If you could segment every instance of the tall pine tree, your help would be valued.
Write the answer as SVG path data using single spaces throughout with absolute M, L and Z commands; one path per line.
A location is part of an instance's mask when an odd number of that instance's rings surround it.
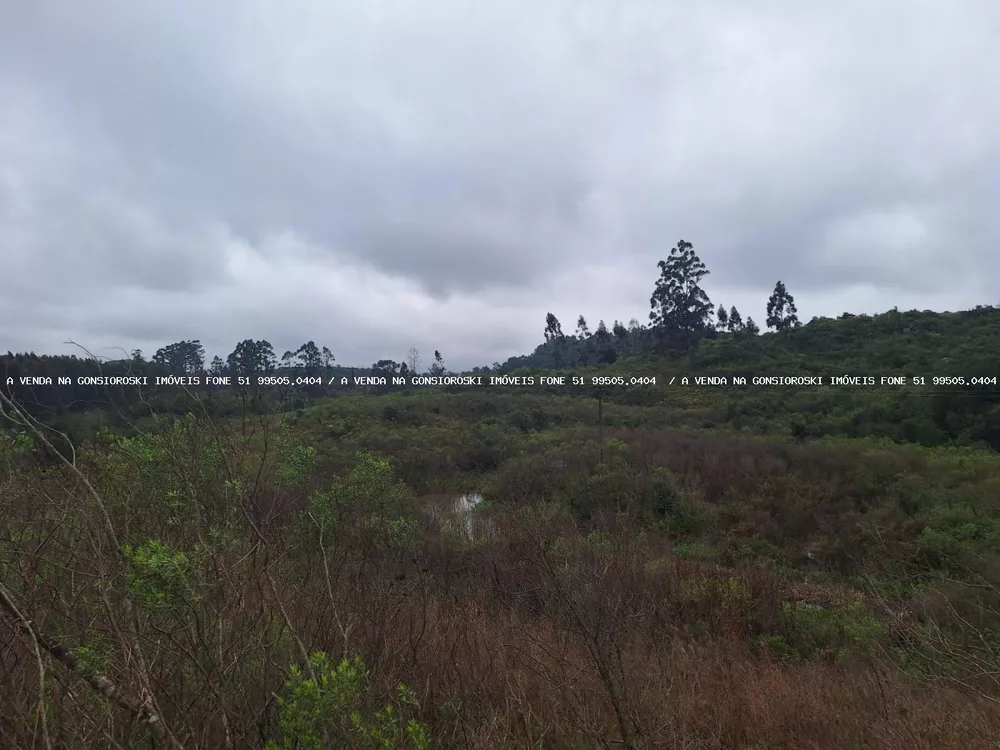
M 732 333 L 733 333 L 743 330 L 743 322 L 742 317 L 738 310 L 735 306 L 732 306 L 729 313 L 728 319 L 727 330 Z
M 781 331 L 791 328 L 798 327 L 800 323 L 797 317 L 797 309 L 794 302 L 794 298 L 788 293 L 783 282 L 779 280 L 776 284 L 774 290 L 767 303 L 767 313 L 766 326 L 777 331 Z
M 728 329 L 729 321 L 729 316 L 724 306 L 720 302 L 716 315 L 717 320 L 716 325 L 717 330 L 724 331 Z
M 550 312 L 546 317 L 546 326 L 544 332 L 545 341 L 549 342 L 557 340 L 563 337 L 563 334 L 560 323 L 554 314 Z
M 691 243 L 680 240 L 668 259 L 659 261 L 658 266 L 661 273 L 650 299 L 651 311 L 649 317 L 653 329 L 662 344 L 672 340 L 690 345 L 707 327 L 713 311 L 712 304 L 699 282 L 710 273 L 694 251 Z

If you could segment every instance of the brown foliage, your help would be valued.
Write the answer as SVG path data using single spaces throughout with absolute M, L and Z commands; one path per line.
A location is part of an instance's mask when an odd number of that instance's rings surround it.
M 210 436 L 227 456 L 226 468 L 198 485 L 191 465 L 180 463 L 178 476 L 202 495 L 180 520 L 148 483 L 96 470 L 103 458 L 40 473 L 28 459 L 7 455 L 0 519 L 7 605 L 0 624 L 0 745 L 17 748 L 38 744 L 47 725 L 50 747 L 131 746 L 148 742 L 153 714 L 159 739 L 186 747 L 260 747 L 275 736 L 279 695 L 291 665 L 320 650 L 335 659 L 358 652 L 373 674 L 372 706 L 383 705 L 400 681 L 414 688 L 434 747 L 919 748 L 986 748 L 1000 732 L 998 704 L 959 687 L 913 682 L 875 650 L 838 663 L 823 659 L 783 661 L 757 646 L 759 636 L 787 635 L 789 601 L 838 611 L 864 597 L 844 585 L 801 581 L 767 563 L 680 559 L 665 535 L 650 532 L 647 522 L 656 467 L 668 467 L 684 480 L 688 491 L 722 510 L 724 527 L 707 532 L 721 538 L 746 528 L 787 548 L 815 549 L 830 569 L 858 568 L 869 554 L 857 523 L 871 502 L 848 480 L 854 456 L 802 445 L 769 446 L 728 437 L 616 432 L 637 447 L 627 461 L 595 470 L 590 448 L 546 456 L 545 472 L 530 457 L 501 475 L 490 535 L 475 543 L 441 533 L 437 519 L 418 515 L 417 531 L 400 542 L 357 507 L 340 509 L 336 524 L 326 527 L 310 512 L 307 487 L 291 487 L 262 467 L 253 483 L 235 484 L 235 466 L 262 447 Z M 170 605 L 161 607 L 138 589 L 121 546 L 153 538 L 186 553 L 193 585 L 169 590 Z M 593 510 L 583 523 L 569 512 L 561 494 L 578 478 L 619 470 L 616 507 Z M 127 701 L 110 701 L 73 675 L 70 662 L 91 681 L 113 686 Z M 99 671 L 83 663 L 100 650 Z M 907 458 L 885 471 L 906 469 Z

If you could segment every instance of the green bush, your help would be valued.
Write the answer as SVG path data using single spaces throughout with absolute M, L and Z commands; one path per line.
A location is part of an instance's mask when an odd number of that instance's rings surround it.
M 760 539 L 749 539 L 743 540 L 736 544 L 733 553 L 737 559 L 754 560 L 769 560 L 775 562 L 782 562 L 786 556 L 783 550 L 768 540 Z
M 397 480 L 390 461 L 365 451 L 357 453 L 355 466 L 347 481 L 335 476 L 328 491 L 314 492 L 310 498 L 310 522 L 317 525 L 323 530 L 333 528 L 339 519 L 346 517 L 359 518 L 363 528 L 383 531 L 391 543 L 405 544 L 416 533 L 416 524 L 412 517 L 414 509 L 412 493 L 405 485 Z
M 768 654 L 773 658 L 779 661 L 788 662 L 794 662 L 798 660 L 799 654 L 787 641 L 785 637 L 781 635 L 761 635 L 756 639 L 755 644 L 757 648 L 760 652 Z
M 654 514 L 661 517 L 668 515 L 675 509 L 686 496 L 680 477 L 665 467 L 657 467 L 653 472 L 651 482 L 651 504 Z
M 145 544 L 138 547 L 126 546 L 123 551 L 130 566 L 129 579 L 129 586 L 133 596 L 147 608 L 162 611 L 171 609 L 194 597 L 191 579 L 191 560 L 182 552 L 173 552 L 169 546 L 157 540 L 151 540 Z
M 929 566 L 961 570 L 970 565 L 978 567 L 977 563 L 987 557 L 995 557 L 1000 549 L 1000 519 L 993 513 L 984 512 L 969 503 L 947 507 L 936 507 L 928 515 L 928 521 L 919 538 L 920 550 Z
M 595 472 L 574 477 L 574 482 L 564 491 L 570 506 L 576 514 L 584 518 L 588 518 L 601 511 L 614 512 L 623 508 L 629 497 L 631 485 L 622 467 L 605 464 Z
M 387 750 L 405 749 L 424 750 L 430 747 L 429 734 L 426 726 L 407 716 L 420 708 L 412 691 L 404 684 L 397 685 L 395 700 L 378 711 L 366 711 L 366 703 L 372 691 L 370 676 L 362 660 L 356 656 L 334 664 L 324 652 L 311 655 L 308 670 L 293 664 L 283 695 L 279 699 L 278 740 L 266 743 L 267 750 L 320 750 L 329 746 Z
M 682 559 L 690 559 L 707 561 L 717 559 L 719 555 L 717 550 L 711 545 L 702 542 L 694 541 L 688 541 L 677 544 L 675 548 L 675 554 Z
M 859 657 L 869 655 L 877 642 L 886 632 L 886 626 L 867 612 L 862 604 L 854 604 L 843 610 L 830 610 L 814 605 L 787 602 L 782 606 L 781 623 L 784 639 L 801 660 Z

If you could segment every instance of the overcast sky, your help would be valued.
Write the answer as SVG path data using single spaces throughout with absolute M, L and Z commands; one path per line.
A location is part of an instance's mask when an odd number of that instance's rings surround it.
M 64 352 L 70 338 L 103 355 L 196 337 L 223 358 L 243 337 L 268 338 L 280 353 L 311 338 L 351 366 L 438 348 L 454 370 L 533 350 L 551 310 L 571 332 L 577 317 L 646 321 L 658 262 L 680 238 L 691 242 L 712 273 L 704 282 L 710 296 L 763 322 L 766 298 L 780 277 L 797 300 L 801 317 L 902 308 L 957 309 L 1000 302 L 1000 7 L 996 0 L 789 2 L 618 0 L 393 1 L 260 0 L 0 0 L 0 351 Z

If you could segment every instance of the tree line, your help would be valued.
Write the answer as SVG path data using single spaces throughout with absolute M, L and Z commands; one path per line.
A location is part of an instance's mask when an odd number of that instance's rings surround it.
M 0 390 L 16 399 L 35 415 L 49 417 L 88 411 L 97 408 L 117 409 L 151 398 L 162 408 L 161 400 L 152 391 L 142 398 L 136 388 L 106 384 L 107 379 L 128 376 L 164 377 L 169 376 L 227 376 L 233 379 L 261 374 L 333 377 L 351 377 L 355 375 L 374 375 L 388 378 L 413 374 L 441 375 L 447 372 L 441 351 L 435 349 L 430 365 L 424 369 L 419 351 L 412 346 L 405 361 L 382 359 L 365 368 L 339 366 L 330 348 L 310 340 L 278 357 L 270 341 L 248 339 L 239 342 L 225 358 L 216 355 L 206 364 L 206 350 L 199 339 L 182 340 L 161 347 L 148 359 L 140 349 L 134 349 L 121 359 L 105 360 L 93 356 L 61 355 L 39 355 L 33 352 L 0 354 Z M 327 390 L 318 386 L 298 389 L 307 394 L 322 395 Z M 69 378 L 69 384 L 60 385 L 59 378 Z M 90 381 L 86 379 L 103 377 L 105 381 Z M 58 387 L 41 385 L 47 380 Z
M 558 318 L 550 311 L 545 318 L 544 343 L 532 355 L 510 359 L 510 364 L 553 367 L 613 363 L 621 354 L 650 349 L 661 351 L 690 351 L 702 340 L 728 334 L 750 337 L 760 335 L 760 328 L 750 315 L 745 319 L 734 305 L 728 309 L 721 303 L 715 306 L 702 286 L 702 281 L 710 273 L 689 242 L 680 239 L 667 258 L 658 262 L 659 275 L 650 298 L 649 325 L 642 325 L 635 317 L 626 325 L 616 319 L 609 330 L 603 319 L 592 332 L 584 316 L 578 317 L 574 333 L 565 333 Z M 768 300 L 766 326 L 773 331 L 782 331 L 800 326 L 795 300 L 780 279 Z
M 593 332 L 582 314 L 578 318 L 575 333 L 566 334 L 554 313 L 547 314 L 543 344 L 531 355 L 509 358 L 507 362 L 472 368 L 473 372 L 498 373 L 524 366 L 561 367 L 614 363 L 619 355 L 648 349 L 669 350 L 690 350 L 701 340 L 721 334 L 756 335 L 761 331 L 750 316 L 745 321 L 735 306 L 717 305 L 717 310 L 700 284 L 709 272 L 689 241 L 680 240 L 665 260 L 658 261 L 659 275 L 650 298 L 649 325 L 642 325 L 634 317 L 627 325 L 616 320 L 609 330 L 603 319 Z M 177 341 L 160 348 L 148 360 L 138 348 L 122 359 L 100 362 L 93 358 L 8 353 L 0 358 L 0 373 L 5 383 L 10 376 L 16 386 L 21 376 L 71 377 L 75 383 L 77 375 L 119 374 L 239 376 L 293 370 L 307 375 L 349 372 L 357 369 L 338 367 L 332 350 L 311 340 L 278 356 L 274 347 L 268 340 L 243 339 L 226 358 L 216 355 L 206 364 L 206 351 L 199 339 Z M 372 374 L 388 376 L 417 374 L 440 375 L 447 371 L 440 351 L 435 350 L 430 365 L 424 369 L 419 351 L 413 346 L 403 360 L 381 359 L 367 368 Z M 799 326 L 794 299 L 779 280 L 768 302 L 767 328 L 779 331 Z M 85 401 L 96 396 L 84 387 L 80 394 L 64 393 L 60 401 Z

